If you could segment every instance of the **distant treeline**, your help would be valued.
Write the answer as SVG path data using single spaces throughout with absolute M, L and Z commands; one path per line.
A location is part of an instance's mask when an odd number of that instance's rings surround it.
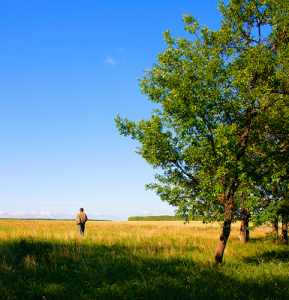
M 163 215 L 159 216 L 136 216 L 130 217 L 129 216 L 128 221 L 184 221 L 185 219 L 181 216 L 174 216 L 166 215 Z M 192 220 L 198 221 L 196 220 L 202 220 L 200 216 L 194 216 L 194 217 Z
M 75 219 L 55 219 L 45 218 L 47 219 L 43 218 L 0 218 L 1 221 L 1 219 L 6 220 L 32 220 L 49 221 L 75 221 Z M 89 219 L 89 221 L 113 221 L 111 220 L 103 220 L 93 219 Z

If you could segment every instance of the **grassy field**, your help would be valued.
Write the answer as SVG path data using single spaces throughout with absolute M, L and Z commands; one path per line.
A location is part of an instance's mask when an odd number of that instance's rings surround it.
M 217 266 L 212 265 L 214 253 L 221 231 L 218 224 L 205 225 L 196 221 L 186 225 L 180 221 L 164 222 L 88 222 L 84 237 L 79 237 L 75 223 L 71 221 L 13 220 L 1 219 L 0 224 L 0 299 L 147 299 L 289 299 L 289 255 L 288 246 L 273 242 L 268 236 L 269 228 L 258 228 L 250 233 L 251 239 L 250 243 L 242 244 L 238 242 L 239 224 L 234 225 L 225 253 L 225 264 Z

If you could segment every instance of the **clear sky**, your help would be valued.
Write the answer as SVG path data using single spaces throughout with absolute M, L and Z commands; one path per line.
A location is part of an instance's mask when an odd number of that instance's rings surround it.
M 190 37 L 183 29 L 182 17 L 183 13 L 190 13 L 211 29 L 217 30 L 220 26 L 220 13 L 217 9 L 218 1 L 212 0 L 147 1 L 85 0 L 81 1 L 47 0 L 0 0 L 0 217 L 15 217 L 74 218 L 80 207 L 84 208 L 89 218 L 100 219 L 127 220 L 128 216 L 174 214 L 174 208 L 163 202 L 151 191 L 145 191 L 145 184 L 154 181 L 155 170 L 148 165 L 141 156 L 135 154 L 137 142 L 119 135 L 114 120 L 117 114 L 136 121 L 150 116 L 153 106 L 140 91 L 136 78 L 142 78 L 144 69 L 149 69 L 159 53 L 165 50 L 162 33 L 169 28 L 173 36 Z

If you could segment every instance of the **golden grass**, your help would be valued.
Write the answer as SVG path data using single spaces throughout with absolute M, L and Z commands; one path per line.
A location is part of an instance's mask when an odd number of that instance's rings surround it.
M 205 239 L 218 239 L 222 229 L 218 223 L 204 224 L 200 221 L 192 221 L 186 224 L 181 221 L 127 221 L 119 222 L 103 221 L 99 222 L 95 221 L 89 221 L 86 226 L 85 236 L 108 242 L 135 239 L 139 242 L 143 240 L 151 239 L 168 236 L 182 240 L 185 237 L 189 238 L 194 237 Z M 36 238 L 52 238 L 58 240 L 66 240 L 79 238 L 76 225 L 74 221 L 26 220 L 22 220 L 0 219 L 0 238 L 5 240 L 28 236 L 32 236 Z M 271 229 L 268 227 L 256 228 L 256 229 L 250 233 L 251 237 L 257 237 L 265 235 Z M 240 222 L 232 224 L 232 229 L 230 239 L 238 239 L 239 234 Z
M 289 299 L 287 273 L 289 265 L 287 247 L 265 236 L 271 229 L 266 226 L 250 231 L 251 242 L 245 244 L 239 243 L 239 231 L 240 223 L 233 224 L 231 234 L 225 252 L 224 265 L 215 267 L 212 262 L 221 230 L 219 223 L 205 224 L 197 220 L 186 224 L 181 221 L 128 221 L 124 222 L 88 221 L 84 236 L 79 236 L 75 221 L 23 220 L 0 219 L 0 279 L 0 296 L 5 295 L 3 299 L 42 299 L 43 295 L 48 299 L 167 299 L 284 299 Z M 248 286 L 251 297 L 248 298 Z
M 75 240 L 80 244 L 100 244 L 108 246 L 117 245 L 122 245 L 128 248 L 133 248 L 137 251 L 146 251 L 151 255 L 163 253 L 167 255 L 179 255 L 185 250 L 198 249 L 203 253 L 208 253 L 208 260 L 212 257 L 222 229 L 218 223 L 204 224 L 200 221 L 194 221 L 185 224 L 181 221 L 127 221 L 119 222 L 103 221 L 99 222 L 95 221 L 90 221 L 87 223 L 84 237 L 80 237 L 77 231 L 77 227 L 74 221 L 26 220 L 22 220 L 0 219 L 0 241 L 2 242 L 31 237 L 37 239 L 64 243 L 65 244 Z M 240 223 L 238 222 L 233 224 L 228 246 L 225 253 L 230 257 L 234 257 L 240 246 L 239 239 L 239 233 Z M 271 229 L 267 227 L 262 227 L 250 232 L 251 239 L 264 236 Z

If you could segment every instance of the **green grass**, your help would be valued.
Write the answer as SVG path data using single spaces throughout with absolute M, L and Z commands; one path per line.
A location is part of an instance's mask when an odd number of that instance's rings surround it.
M 266 237 L 267 228 L 258 229 L 251 233 L 251 243 L 241 245 L 238 240 L 238 225 L 233 228 L 225 253 L 225 263 L 216 267 L 212 263 L 214 252 L 221 229 L 215 224 L 206 226 L 197 221 L 186 225 L 180 222 L 89 222 L 83 239 L 79 237 L 74 222 L 50 221 L 0 220 L 0 299 L 231 299 L 289 299 L 289 278 L 288 274 L 289 258 L 288 246 L 273 242 Z

